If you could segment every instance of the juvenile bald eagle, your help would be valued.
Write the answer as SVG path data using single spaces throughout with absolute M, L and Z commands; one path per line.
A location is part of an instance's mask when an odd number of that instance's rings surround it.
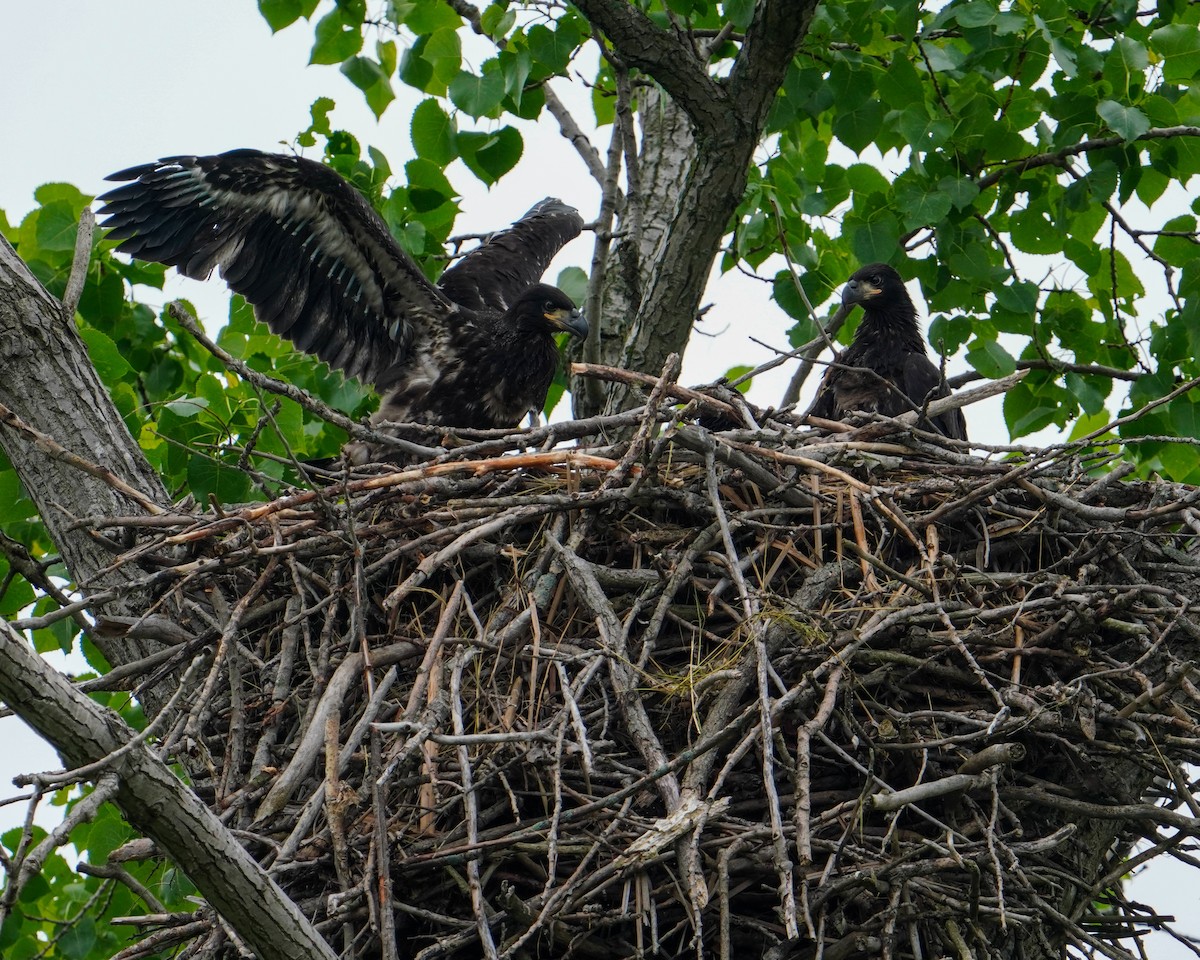
M 258 319 L 303 350 L 376 387 L 384 397 L 375 421 L 402 421 L 477 428 L 510 427 L 543 405 L 559 360 L 553 332 L 562 331 L 585 338 L 589 327 L 568 296 L 557 288 L 538 282 L 556 252 L 583 229 L 579 212 L 557 199 L 542 199 L 509 229 L 494 235 L 431 283 L 359 192 L 327 166 L 302 158 L 243 149 L 214 156 L 175 156 L 109 175 L 108 180 L 133 181 L 101 196 L 109 237 L 122 240 L 116 250 L 173 266 L 189 277 L 205 279 L 216 266 L 230 287 L 253 304 Z
M 929 360 L 917 321 L 916 310 L 899 274 L 887 264 L 875 263 L 860 268 L 847 282 L 842 295 L 843 307 L 862 306 L 865 314 L 847 351 L 827 370 L 808 415 L 837 420 L 856 410 L 894 416 L 922 408 L 929 401 L 950 395 L 939 369 Z M 966 425 L 961 409 L 954 409 L 923 422 L 925 429 L 931 425 L 947 437 L 966 440 Z

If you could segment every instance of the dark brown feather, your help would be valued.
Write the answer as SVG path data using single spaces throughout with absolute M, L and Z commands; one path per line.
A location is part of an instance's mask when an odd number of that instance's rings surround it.
M 844 305 L 861 304 L 865 314 L 849 347 L 826 372 L 807 415 L 838 420 L 856 411 L 875 412 L 889 417 L 915 410 L 920 411 L 929 401 L 950 395 L 939 369 L 929 360 L 916 318 L 916 310 L 897 271 L 885 264 L 877 263 L 863 267 L 850 278 L 843 293 Z M 925 428 L 931 427 L 950 438 L 966 440 L 966 422 L 959 408 L 921 422 Z
M 352 186 L 325 165 L 297 157 L 236 149 L 214 157 L 177 156 L 123 170 L 108 179 L 130 182 L 103 195 L 105 223 L 120 252 L 172 265 L 187 276 L 205 278 L 217 267 L 231 288 L 253 304 L 258 318 L 298 347 L 387 393 L 377 420 L 399 420 L 483 428 L 515 426 L 527 412 L 541 408 L 559 359 L 552 334 L 559 330 L 586 336 L 586 325 L 565 293 L 537 282 L 559 249 L 582 230 L 583 220 L 572 207 L 551 198 L 541 201 L 508 230 L 497 233 L 459 262 L 435 286 L 393 238 L 383 220 Z

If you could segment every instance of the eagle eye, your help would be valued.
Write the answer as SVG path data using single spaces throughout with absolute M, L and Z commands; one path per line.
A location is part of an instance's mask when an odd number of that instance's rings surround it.
M 546 300 L 548 301 L 544 301 L 543 308 L 544 312 L 554 312 L 557 308 L 556 304 L 552 301 Z

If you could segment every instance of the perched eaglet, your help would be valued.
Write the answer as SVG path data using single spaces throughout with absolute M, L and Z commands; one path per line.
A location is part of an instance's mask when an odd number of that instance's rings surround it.
M 885 264 L 875 263 L 862 267 L 848 281 L 842 293 L 843 307 L 861 305 L 865 313 L 850 346 L 826 372 L 808 415 L 837 420 L 854 411 L 876 412 L 890 417 L 923 408 L 927 402 L 950 395 L 939 369 L 929 360 L 917 322 L 916 310 L 897 271 Z M 931 426 L 949 438 L 966 440 L 966 425 L 961 409 L 955 409 L 923 421 L 924 428 Z
M 253 304 L 257 318 L 301 349 L 376 387 L 384 397 L 375 421 L 401 421 L 476 428 L 510 427 L 543 405 L 559 359 L 553 333 L 561 330 L 583 339 L 589 328 L 570 298 L 557 288 L 538 282 L 555 254 L 583 229 L 579 212 L 557 199 L 543 199 L 507 230 L 495 234 L 431 283 L 359 192 L 327 166 L 302 158 L 243 149 L 212 157 L 176 156 L 114 173 L 108 180 L 133 181 L 100 197 L 110 237 L 122 241 L 116 249 L 141 259 L 172 265 L 189 277 L 205 279 L 216 266 L 230 287 Z

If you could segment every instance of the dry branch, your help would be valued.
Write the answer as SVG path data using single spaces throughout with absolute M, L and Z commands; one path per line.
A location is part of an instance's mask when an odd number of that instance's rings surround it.
M 903 957 L 1081 949 L 1126 958 L 1131 940 L 1162 923 L 1122 900 L 1116 886 L 1142 837 L 1158 855 L 1179 855 L 1184 838 L 1200 839 L 1185 769 L 1200 760 L 1200 695 L 1190 675 L 1200 644 L 1190 598 L 1200 594 L 1192 488 L 1094 477 L 1062 452 L 1014 463 L 985 461 L 923 441 L 910 447 L 899 424 L 870 424 L 894 439 L 833 441 L 780 415 L 745 411 L 758 427 L 718 433 L 680 422 L 673 400 L 746 421 L 728 400 L 682 391 L 666 378 L 646 378 L 654 404 L 631 417 L 598 418 L 578 448 L 531 453 L 519 436 L 503 456 L 497 437 L 436 462 L 215 514 L 166 514 L 126 528 L 137 541 L 115 562 L 157 590 L 152 617 L 174 625 L 171 647 L 145 668 L 208 677 L 155 723 L 195 738 L 173 736 L 199 796 L 221 814 L 318 930 L 348 958 L 695 955 L 814 956 L 872 950 Z M 193 942 L 193 957 L 220 957 L 215 917 L 202 911 L 172 930 L 170 943 Z M 605 424 L 637 428 L 628 444 L 605 446 Z

